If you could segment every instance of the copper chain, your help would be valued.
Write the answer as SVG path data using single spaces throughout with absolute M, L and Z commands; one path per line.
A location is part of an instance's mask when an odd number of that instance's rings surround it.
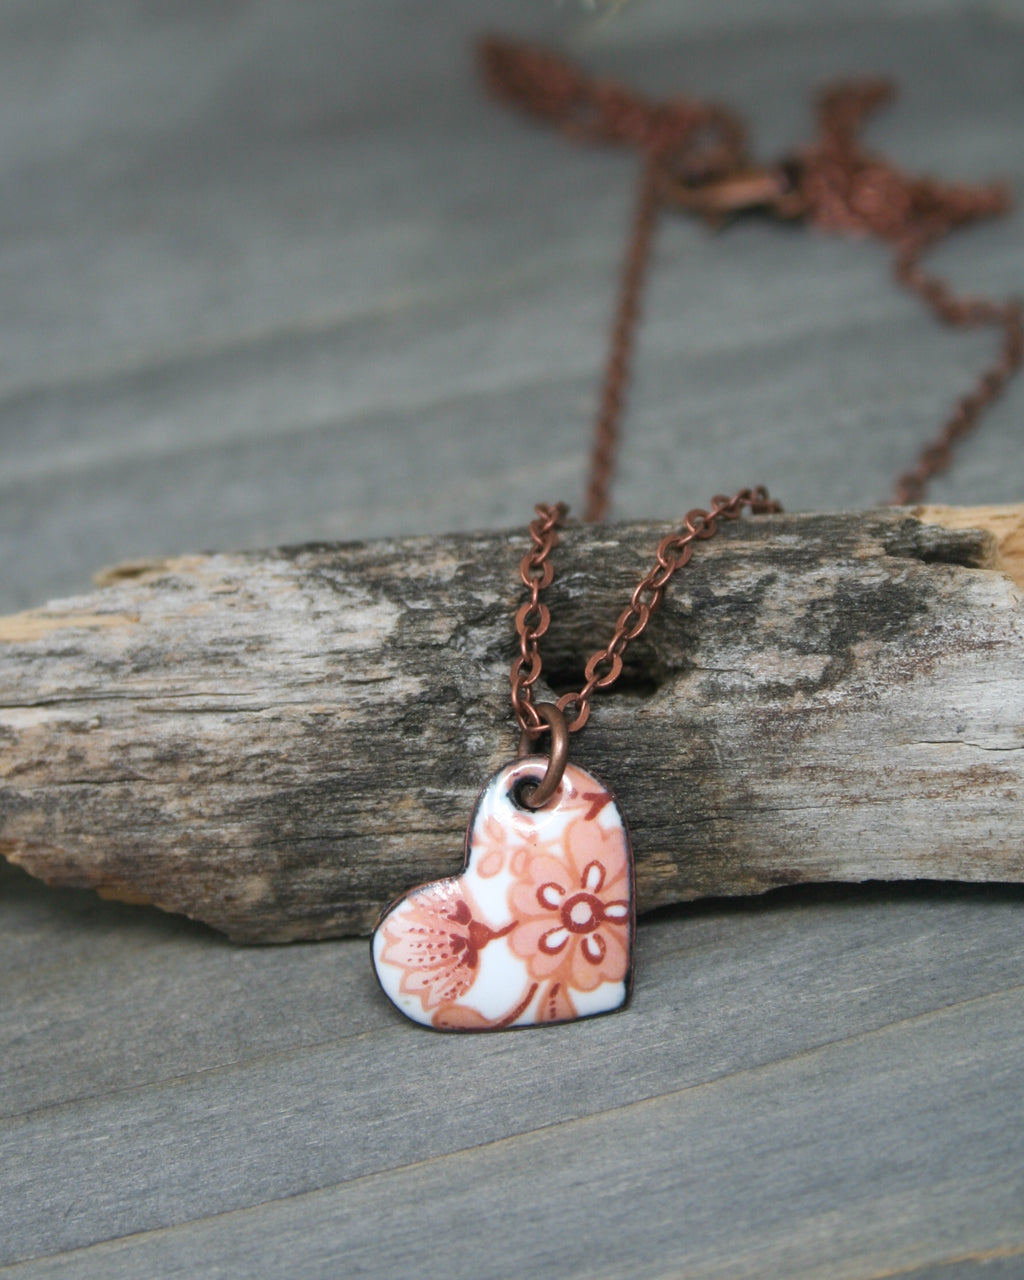
M 716 224 L 739 212 L 758 209 L 786 219 L 802 219 L 827 232 L 876 236 L 894 247 L 893 273 L 898 282 L 918 295 L 938 319 L 953 327 L 991 326 L 1001 331 L 1000 353 L 954 406 L 935 439 L 922 450 L 915 465 L 897 477 L 892 502 L 901 505 L 919 501 L 929 480 L 950 466 L 952 446 L 966 435 L 1024 361 L 1024 311 L 1020 302 L 959 296 L 920 267 L 921 256 L 954 229 L 1007 212 L 1012 201 L 1005 185 L 952 183 L 911 175 L 864 147 L 859 136 L 866 118 L 893 96 L 889 82 L 872 78 L 838 83 L 823 91 L 818 102 L 818 139 L 773 166 L 753 166 L 747 156 L 747 135 L 741 118 L 727 108 L 679 96 L 655 102 L 616 82 L 590 77 L 557 55 L 519 42 L 488 38 L 479 46 L 480 66 L 486 85 L 496 96 L 561 131 L 572 140 L 632 146 L 644 156 L 633 227 L 622 276 L 595 433 L 584 520 L 597 521 L 606 515 L 635 333 L 658 213 L 670 207 L 699 214 Z
M 669 579 L 690 561 L 695 543 L 715 535 L 720 520 L 736 520 L 746 506 L 754 514 L 778 513 L 782 510 L 763 486 L 742 489 L 733 496 L 715 495 L 708 510 L 692 509 L 686 516 L 681 531 L 668 534 L 658 545 L 654 565 L 635 587 L 628 606 L 619 616 L 609 643 L 595 652 L 585 664 L 585 683 L 579 691 L 562 695 L 555 704 L 562 713 L 573 707 L 573 719 L 568 722 L 569 733 L 581 729 L 589 719 L 591 697 L 596 690 L 611 687 L 622 673 L 623 656 L 630 642 L 642 634 L 660 604 Z M 536 505 L 536 518 L 528 527 L 533 546 L 521 561 L 520 576 L 531 597 L 519 610 L 515 620 L 521 649 L 511 668 L 512 704 L 522 732 L 534 737 L 547 729 L 534 704 L 533 689 L 542 667 L 538 643 L 550 625 L 550 612 L 539 595 L 554 580 L 551 553 L 558 541 L 558 532 L 568 511 L 564 503 Z
M 953 446 L 967 434 L 1024 361 L 1024 311 L 1020 302 L 959 296 L 920 266 L 922 255 L 953 230 L 1008 211 L 1011 197 L 1003 185 L 950 184 L 910 175 L 864 147 L 858 138 L 866 116 L 892 96 L 892 86 L 880 79 L 835 83 L 819 97 L 818 139 L 774 165 L 757 167 L 748 161 L 746 129 L 738 116 L 724 107 L 678 96 L 662 101 L 649 100 L 617 82 L 589 77 L 555 54 L 516 42 L 490 38 L 480 45 L 481 70 L 488 88 L 497 96 L 556 128 L 573 140 L 633 146 L 644 156 L 631 235 L 623 269 L 594 438 L 584 520 L 601 521 L 607 512 L 636 331 L 658 215 L 670 206 L 698 214 L 715 224 L 743 211 L 760 210 L 785 219 L 802 219 L 825 231 L 875 236 L 893 245 L 895 280 L 918 295 L 938 319 L 953 327 L 993 326 L 1002 333 L 998 356 L 962 396 L 913 466 L 896 477 L 893 504 L 919 502 L 930 479 L 950 466 Z M 748 506 L 754 514 L 781 511 L 762 486 L 714 498 L 710 509 L 689 512 L 682 531 L 662 539 L 653 568 L 637 586 L 607 645 L 589 658 L 582 690 L 558 698 L 558 709 L 574 708 L 569 731 L 581 729 L 588 719 L 592 693 L 616 682 L 628 644 L 644 631 L 672 575 L 689 561 L 694 542 L 714 536 L 719 519 L 733 520 Z M 550 557 L 567 510 L 564 504 L 540 505 L 529 530 L 533 546 L 521 563 L 521 577 L 531 596 L 515 618 L 521 649 L 511 668 L 512 706 L 523 733 L 535 738 L 549 727 L 534 705 L 533 690 L 542 670 L 538 644 L 551 619 L 539 595 L 554 577 Z

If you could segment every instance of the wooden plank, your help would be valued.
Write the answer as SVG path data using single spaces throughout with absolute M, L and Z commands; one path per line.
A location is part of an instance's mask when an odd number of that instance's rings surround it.
M 214 361 L 207 388 L 195 365 L 117 385 L 93 399 L 79 390 L 42 396 L 22 420 L 12 408 L 15 429 L 30 443 L 37 432 L 50 453 L 20 448 L 12 459 L 0 541 L 8 563 L 0 590 L 6 611 L 42 601 L 41 565 L 50 595 L 83 590 L 96 566 L 139 555 L 319 538 L 377 537 L 520 524 L 540 495 L 575 498 L 580 489 L 589 399 L 602 341 L 603 318 L 560 303 L 562 321 L 587 326 L 591 347 L 578 358 L 560 341 L 567 368 L 546 374 L 541 342 L 526 353 L 515 346 L 515 332 L 530 328 L 536 305 L 497 297 L 473 304 L 486 346 L 510 351 L 510 380 L 469 378 L 440 387 L 430 373 L 432 356 L 443 362 L 468 339 L 472 327 L 454 319 L 455 308 L 422 311 L 408 326 L 375 326 L 364 347 L 376 372 L 355 385 L 350 409 L 335 396 L 339 372 L 330 343 L 268 345 L 243 359 Z M 892 475 L 927 436 L 940 411 L 985 357 L 986 340 L 962 345 L 933 330 L 910 308 L 885 318 L 866 305 L 846 331 L 830 327 L 827 317 L 850 278 L 843 272 L 825 307 L 808 313 L 818 337 L 800 327 L 757 340 L 754 329 L 779 332 L 767 309 L 751 318 L 741 345 L 729 347 L 725 321 L 686 357 L 644 351 L 616 510 L 671 519 L 712 492 L 772 475 L 789 509 L 851 508 L 886 497 Z M 993 479 L 992 463 L 1019 428 L 1007 403 L 968 449 L 954 491 L 980 501 L 1018 498 L 1011 475 Z M 888 384 L 864 378 L 896 347 L 903 353 L 900 376 L 910 383 L 911 400 L 897 430 L 892 427 Z M 388 386 L 390 357 L 394 383 L 423 390 L 372 408 L 374 394 Z M 549 450 L 553 423 L 559 424 L 559 453 L 538 473 L 526 460 L 532 450 Z M 445 343 L 417 339 L 417 328 L 437 325 Z M 838 402 L 845 426 L 837 437 L 821 427 L 835 418 Z M 198 423 L 211 424 L 207 443 L 197 441 Z M 86 434 L 80 446 L 60 445 L 80 430 Z M 878 287 L 874 262 L 863 287 Z M 57 425 L 57 438 L 38 427 L 49 420 Z M 857 466 L 849 464 L 854 438 L 858 441 Z M 508 327 L 495 318 L 505 308 Z
M 160 41 L 166 27 L 135 8 L 136 17 L 84 42 L 75 23 L 58 64 L 63 97 L 54 104 L 51 80 L 18 73 L 27 63 L 18 23 L 5 41 L 4 83 L 12 99 L 4 158 L 15 184 L 5 227 L 10 287 L 36 305 L 0 320 L 10 390 L 139 367 L 154 359 L 202 354 L 297 326 L 300 333 L 359 314 L 392 310 L 400 300 L 454 281 L 493 276 L 495 262 L 554 264 L 589 248 L 613 270 L 627 195 L 610 176 L 625 178 L 631 162 L 599 152 L 571 149 L 480 102 L 464 43 L 468 26 L 509 16 L 506 6 L 452 8 L 418 21 L 407 46 L 392 40 L 389 23 L 367 24 L 366 44 L 337 75 L 337 49 L 351 47 L 354 22 L 323 5 L 304 5 L 293 15 L 264 10 L 232 23 L 194 7 L 175 35 L 193 83 L 183 92 L 182 69 Z M 798 66 L 819 58 L 843 30 L 843 62 L 863 66 L 879 60 L 899 66 L 910 83 L 909 100 L 879 126 L 880 135 L 961 173 L 1020 172 L 1022 147 L 1011 109 L 1019 30 L 994 18 L 972 24 L 971 47 L 991 68 L 951 119 L 936 118 L 939 88 L 959 73 L 965 53 L 955 23 L 888 23 L 885 51 L 871 22 L 833 18 L 786 32 L 787 57 Z M 754 56 L 761 32 L 715 32 L 669 53 L 660 35 L 644 34 L 642 20 L 634 45 L 622 23 L 609 47 L 591 47 L 592 61 L 667 87 L 683 78 L 699 92 L 714 91 L 757 113 L 758 129 L 776 146 L 796 144 L 808 112 L 789 81 Z M 111 117 L 127 135 L 127 145 L 108 159 L 117 181 L 95 182 L 89 148 L 105 146 Z M 113 29 L 120 32 L 116 77 L 96 79 L 92 60 Z M 108 265 L 108 273 L 81 277 L 81 289 L 67 288 L 75 260 Z M 373 158 L 376 183 L 391 193 L 387 209 L 374 195 L 375 184 L 350 181 Z M 153 93 L 146 111 L 124 109 L 141 82 Z M 418 181 L 428 140 L 430 187 Z M 44 304 L 58 296 L 65 305 L 56 322 Z M 481 216 L 507 209 L 515 198 L 516 219 Z M 588 218 L 581 226 L 572 196 L 587 204 Z M 499 143 L 503 162 L 481 170 Z M 344 212 L 343 224 L 323 216 L 323 209 Z M 143 307 L 145 296 L 160 295 L 160 307 Z M 783 116 L 789 133 L 775 139 Z M 84 261 L 76 237 L 92 251 Z M 543 13 L 531 20 L 543 35 Z
M 464 51 L 482 24 L 566 35 L 584 23 L 581 57 L 651 88 L 710 91 L 749 112 L 767 153 L 807 136 L 807 89 L 833 71 L 893 70 L 905 91 L 871 136 L 907 163 L 965 177 L 1024 174 L 1020 21 L 1007 7 L 982 13 L 955 0 L 724 0 L 712 7 L 634 0 L 619 23 L 594 28 L 582 8 L 467 0 L 419 12 L 395 0 L 159 6 L 131 0 L 10 0 L 0 8 L 0 387 L 0 611 L 82 587 L 95 565 L 141 554 L 519 524 L 537 496 L 575 496 L 628 197 L 629 159 L 568 149 L 477 98 Z M 920 1280 L 1020 1272 L 1020 895 L 1014 891 L 882 888 L 689 910 L 641 926 L 638 996 L 632 1012 L 590 1027 L 514 1036 L 459 1056 L 382 1014 L 360 942 L 248 951 L 181 920 L 40 886 L 0 867 L 0 1110 L 0 1242 L 3 1259 L 47 1254 L 4 1275 L 288 1275 L 487 1273 L 654 1275 L 863 1275 L 900 1269 Z M 989 348 L 943 335 L 886 285 L 881 254 L 748 223 L 716 238 L 691 225 L 667 228 L 644 333 L 618 512 L 669 519 L 732 479 L 764 478 L 791 507 L 855 507 L 884 496 L 890 476 Z M 994 413 L 935 496 L 949 502 L 1018 501 L 1019 391 Z M 965 288 L 1019 292 L 1020 216 L 949 244 L 940 260 Z M 430 1119 L 439 1081 L 461 1105 L 434 1148 Z M 550 461 L 541 471 L 522 465 L 521 443 L 540 441 Z M 166 1232 L 105 1244 L 112 1232 Z
M 749 1096 L 722 1133 L 729 1145 L 750 1125 L 774 1128 L 776 1143 L 789 1149 L 794 1132 L 808 1135 L 811 1148 L 798 1164 L 812 1184 L 816 1158 L 836 1159 L 834 1133 L 816 1131 L 824 1095 L 857 1133 L 873 1087 L 881 1091 L 875 1131 L 885 1123 L 885 1080 L 896 1074 L 942 1108 L 958 1095 L 959 1117 L 940 1136 L 929 1122 L 899 1125 L 899 1134 L 932 1151 L 929 1167 L 943 1168 L 947 1139 L 959 1125 L 1013 1124 L 999 1098 L 1019 1086 L 1007 1059 L 1006 1019 L 1018 1017 L 1017 974 L 1024 949 L 1018 924 L 1020 891 L 905 893 L 900 904 L 901 936 L 894 935 L 890 892 L 873 889 L 843 898 L 772 900 L 764 908 L 706 909 L 690 921 L 670 918 L 641 931 L 638 994 L 627 1013 L 564 1028 L 557 1044 L 543 1031 L 470 1039 L 425 1035 L 385 1008 L 369 973 L 363 942 L 320 947 L 339 960 L 338 984 L 322 998 L 344 1004 L 358 1032 L 297 1048 L 278 1004 L 295 970 L 275 967 L 276 952 L 258 951 L 244 1014 L 251 1025 L 270 1010 L 281 1042 L 275 1051 L 254 1028 L 233 1036 L 231 1012 L 220 1015 L 203 1049 L 204 1065 L 179 1040 L 180 1074 L 163 1048 L 149 1059 L 160 1033 L 145 1010 L 153 995 L 145 972 L 118 984 L 118 1008 L 94 1009 L 93 1044 L 108 1036 L 124 1051 L 121 1083 L 97 1087 L 73 1043 L 49 1075 L 63 1084 L 64 1101 L 0 1123 L 3 1157 L 0 1227 L 4 1262 L 75 1247 L 355 1180 L 622 1108 L 648 1117 L 629 1139 L 609 1116 L 605 1141 L 626 1160 L 617 1185 L 626 1186 L 663 1120 L 635 1104 L 781 1063 L 777 1084 L 767 1080 L 756 1096 L 778 1098 L 788 1071 L 794 1071 L 790 1104 L 759 1108 Z M 679 1139 L 675 1170 L 707 1168 L 701 1144 L 723 1120 L 718 1114 L 705 1130 L 698 1114 L 670 1122 Z M 755 1196 L 756 1211 L 781 1227 L 793 1207 L 773 1182 L 775 1166 L 756 1145 L 752 1158 L 766 1180 Z M 818 1087 L 807 1086 L 805 1054 L 834 1041 L 853 1047 L 857 1068 L 816 1068 Z M 151 971 L 183 947 L 205 956 L 222 946 L 199 935 L 171 939 L 152 954 Z M 990 1147 L 977 1136 L 992 1170 L 1010 1178 L 1019 1156 L 1009 1137 Z M 936 1043 L 897 1033 L 938 1014 L 948 1028 Z M 907 1174 L 881 1164 L 873 1194 L 896 1193 Z M 425 1082 L 450 1079 L 458 1105 L 439 1109 Z M 885 1027 L 897 1028 L 892 1047 L 875 1053 L 873 1072 L 864 1066 Z M 232 1003 L 213 956 L 210 998 Z M 988 1098 L 964 1087 L 964 1071 L 987 1079 Z M 346 1212 L 340 1230 L 359 1256 L 359 1234 Z M 168 990 L 165 1017 L 189 1009 L 187 987 L 180 1005 Z M 576 1179 L 591 1162 L 583 1154 L 563 1167 Z M 975 1045 L 973 1052 L 950 1058 L 947 1040 Z M 443 1163 L 437 1167 L 443 1196 L 456 1191 Z M 379 1019 L 374 1027 L 360 1026 L 368 1005 Z M 379 1198 L 375 1231 L 390 1221 Z M 983 1188 L 974 1188 L 968 1203 L 984 1203 Z M 863 1167 L 850 1177 L 865 1191 Z M 421 1106 L 430 1123 L 409 1120 Z M 265 1240 L 280 1235 L 268 1218 Z M 89 985 L 102 991 L 102 967 Z M 531 1200 L 509 1192 L 525 1212 Z M 831 1095 L 823 1085 L 838 1070 Z
M 275 1241 L 273 1264 L 301 1249 L 309 1271 L 333 1264 L 409 1277 L 443 1266 L 455 1275 L 685 1276 L 762 1275 L 861 1277 L 945 1261 L 1024 1256 L 1024 1238 L 1019 1219 L 1019 1162 L 1014 1133 L 1020 1114 L 1020 1072 L 1002 1027 L 1024 1011 L 1020 993 L 988 999 L 966 1017 L 954 1010 L 884 1033 L 885 1043 L 853 1041 L 811 1052 L 798 1063 L 785 1063 L 582 1122 L 573 1122 L 452 1158 L 437 1180 L 431 1164 L 210 1224 L 209 1228 L 102 1250 L 98 1256 L 114 1275 L 186 1255 L 191 1262 L 212 1255 L 238 1275 L 269 1260 L 248 1233 L 261 1214 Z M 907 1064 L 921 1057 L 943 1065 L 920 1074 Z M 812 1133 L 813 1167 L 798 1158 Z M 597 1250 L 592 1232 L 596 1221 L 608 1224 Z M 963 1099 L 983 1099 L 982 1119 Z M 722 1209 L 728 1204 L 728 1237 L 722 1238 Z M 962 1054 L 965 1033 L 974 1051 Z M 890 1117 L 903 1120 L 895 1133 Z
M 197 102 L 165 115 L 123 111 L 125 95 L 160 62 L 160 24 L 126 22 L 123 82 L 100 91 L 73 23 L 60 62 L 64 112 L 7 111 L 10 208 L 1 287 L 10 300 L 0 350 L 7 365 L 4 554 L 7 609 L 43 598 L 25 543 L 37 543 L 58 591 L 82 584 L 94 564 L 132 554 L 263 543 L 304 536 L 362 536 L 502 524 L 529 508 L 538 484 L 518 450 L 557 426 L 564 493 L 577 486 L 594 374 L 600 361 L 633 164 L 629 157 L 571 147 L 478 100 L 464 37 L 489 11 L 458 10 L 416 54 L 413 84 L 383 21 L 353 79 L 322 53 L 306 66 L 297 102 L 278 83 L 301 55 L 343 45 L 330 10 L 310 5 L 288 23 L 276 15 L 234 24 L 191 10 L 179 44 L 213 49 L 195 64 Z M 875 250 L 749 225 L 715 238 L 692 225 L 667 228 L 648 314 L 619 511 L 671 514 L 736 474 L 739 448 L 795 507 L 848 506 L 884 498 L 890 473 L 910 455 L 988 345 L 954 342 L 885 284 Z M 907 92 L 872 135 L 900 156 L 967 176 L 1024 173 L 1016 79 L 1021 33 L 993 18 L 971 24 L 967 58 L 990 68 L 952 113 L 939 97 L 964 65 L 964 37 L 956 22 L 888 23 L 884 50 L 870 21 L 834 17 L 786 33 L 786 63 L 770 76 L 758 32 L 714 30 L 671 52 L 645 29 L 636 4 L 637 39 L 620 25 L 614 40 L 587 47 L 593 64 L 666 88 L 679 81 L 732 98 L 754 114 L 764 147 L 788 146 L 806 133 L 812 71 L 840 46 L 844 64 L 898 66 Z M 992 227 L 942 251 L 967 284 L 998 290 L 1012 269 L 1020 230 Z M 1006 410 L 988 424 L 954 490 L 936 491 L 958 501 L 1019 496 L 991 489 L 1020 415 Z M 89 147 L 104 147 L 103 109 L 113 111 L 132 141 L 117 151 L 118 179 L 96 184 Z M 379 93 L 363 108 L 367 64 L 424 101 L 411 120 Z M 414 522 L 385 499 L 403 474 L 425 479 Z M 16 24 L 4 84 L 28 94 Z M 379 447 L 382 431 L 392 435 L 405 466 L 394 476 Z M 481 446 L 454 466 L 443 442 L 468 438 Z M 67 139 L 54 124 L 72 110 L 82 132 Z M 864 464 L 850 468 L 846 440 L 857 438 Z M 900 385 L 900 430 L 892 429 L 891 394 Z M 62 484 L 79 494 L 73 510 L 60 501 Z M 472 430 L 475 415 L 494 426 L 485 438 Z M 46 117 L 34 162 L 25 158 Z M 267 101 L 253 111 L 253 83 Z

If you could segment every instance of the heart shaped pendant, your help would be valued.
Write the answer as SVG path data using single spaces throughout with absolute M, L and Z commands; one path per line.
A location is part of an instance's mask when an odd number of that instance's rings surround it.
M 375 929 L 372 944 L 373 965 L 384 992 L 400 1011 L 415 1022 L 441 1030 L 489 1030 L 567 1021 L 614 1011 L 627 1003 L 631 985 L 635 912 L 632 856 L 626 825 L 613 795 L 594 777 L 576 766 L 566 766 L 559 788 L 547 803 L 534 811 L 517 800 L 521 787 L 540 781 L 548 762 L 542 757 L 528 755 L 505 766 L 491 778 L 479 796 L 467 830 L 465 867 L 461 875 L 416 887 L 385 909 Z

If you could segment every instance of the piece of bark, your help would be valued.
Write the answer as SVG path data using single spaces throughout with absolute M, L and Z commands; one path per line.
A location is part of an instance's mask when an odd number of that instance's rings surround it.
M 465 825 L 479 787 L 516 749 L 507 691 L 523 534 L 490 533 L 151 560 L 107 571 L 97 592 L 0 620 L 0 853 L 50 884 L 94 887 L 102 895 L 185 913 L 244 941 L 282 941 L 368 931 L 382 905 L 408 886 L 461 868 Z M 661 612 L 628 653 L 620 684 L 596 699 L 590 725 L 572 741 L 573 758 L 616 790 L 634 836 L 640 910 L 706 895 L 751 893 L 798 882 L 879 879 L 1024 880 L 1024 507 L 768 517 L 727 524 L 670 583 Z M 557 689 L 579 688 L 585 658 L 605 640 L 665 528 L 649 524 L 569 528 L 557 550 L 551 631 L 543 638 L 544 679 Z

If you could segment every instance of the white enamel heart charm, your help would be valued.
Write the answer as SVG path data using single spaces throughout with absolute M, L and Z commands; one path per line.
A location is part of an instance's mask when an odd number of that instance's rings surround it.
M 544 757 L 525 757 L 508 764 L 493 776 L 479 796 L 467 831 L 465 868 L 461 875 L 417 887 L 392 904 L 379 919 L 372 941 L 373 964 L 382 988 L 399 1010 L 414 1021 L 441 1030 L 489 1030 L 566 1021 L 614 1011 L 625 1004 L 630 994 L 635 910 L 632 855 L 625 823 L 612 794 L 590 774 L 569 764 L 554 797 L 536 811 L 515 800 L 520 784 L 539 781 L 548 765 Z

